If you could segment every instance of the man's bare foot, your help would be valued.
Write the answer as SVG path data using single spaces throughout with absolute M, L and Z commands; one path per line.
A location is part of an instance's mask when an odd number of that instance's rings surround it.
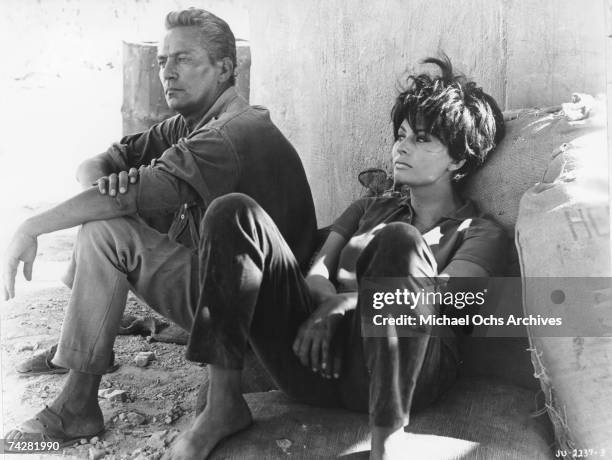
M 385 427 L 373 426 L 372 431 L 372 435 L 370 456 L 370 460 L 377 460 L 406 459 L 406 451 L 402 448 L 405 434 L 403 427 L 398 429 Z
M 208 403 L 203 411 L 197 416 L 192 427 L 180 435 L 164 456 L 162 460 L 202 460 L 207 458 L 216 445 L 223 439 L 248 427 L 252 422 L 252 417 L 249 407 L 241 394 L 231 396 L 227 394 Z

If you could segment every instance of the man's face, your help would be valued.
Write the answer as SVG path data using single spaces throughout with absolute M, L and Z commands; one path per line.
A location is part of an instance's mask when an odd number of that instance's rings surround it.
M 185 116 L 207 110 L 214 102 L 218 96 L 219 84 L 218 79 L 222 72 L 222 61 L 213 63 L 210 59 L 208 52 L 204 49 L 200 32 L 196 27 L 190 26 L 172 28 L 166 33 L 158 51 L 159 74 L 168 106 Z

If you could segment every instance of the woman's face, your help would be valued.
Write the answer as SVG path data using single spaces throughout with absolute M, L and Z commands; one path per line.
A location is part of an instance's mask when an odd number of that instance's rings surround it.
M 392 149 L 392 156 L 394 168 L 394 180 L 396 185 L 420 186 L 433 184 L 439 182 L 450 181 L 453 172 L 460 168 L 464 161 L 457 162 L 448 154 L 448 148 L 435 135 L 427 134 L 419 143 L 407 120 L 404 120 L 398 131 L 398 138 Z

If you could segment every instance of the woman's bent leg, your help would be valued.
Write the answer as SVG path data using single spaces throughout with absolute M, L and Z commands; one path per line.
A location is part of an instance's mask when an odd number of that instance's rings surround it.
M 419 331 L 411 326 L 384 325 L 376 334 L 364 334 L 363 343 L 366 364 L 370 373 L 369 394 L 369 408 L 370 422 L 373 427 L 373 451 L 384 446 L 376 446 L 376 430 L 385 437 L 408 424 L 411 411 L 432 404 L 453 381 L 456 371 L 456 352 L 454 338 L 434 336 L 429 330 Z M 357 275 L 360 286 L 369 280 L 393 290 L 418 292 L 433 285 L 437 270 L 435 260 L 429 248 L 418 231 L 408 223 L 393 223 L 381 230 L 363 252 L 357 264 Z M 373 315 L 366 310 L 372 308 L 371 300 L 360 295 L 357 314 L 354 319 L 360 322 L 364 332 L 369 329 L 363 327 L 365 321 L 371 321 Z M 435 306 L 419 303 L 412 311 L 416 316 L 436 313 Z

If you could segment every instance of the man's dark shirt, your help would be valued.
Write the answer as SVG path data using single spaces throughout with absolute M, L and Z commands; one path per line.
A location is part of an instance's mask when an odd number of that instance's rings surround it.
M 127 170 L 131 167 L 147 166 L 140 170 L 138 193 L 135 198 L 137 213 L 146 219 L 159 223 L 161 218 L 174 214 L 170 228 L 161 229 L 173 239 L 192 248 L 197 248 L 199 223 L 207 206 L 217 197 L 233 192 L 243 193 L 255 199 L 272 218 L 304 270 L 315 247 L 316 221 L 311 193 L 300 158 L 293 147 L 272 122 L 267 109 L 257 106 L 249 106 L 232 86 L 222 94 L 190 133 L 185 119 L 178 115 L 155 125 L 146 132 L 127 136 L 108 150 L 107 154 L 119 170 Z

